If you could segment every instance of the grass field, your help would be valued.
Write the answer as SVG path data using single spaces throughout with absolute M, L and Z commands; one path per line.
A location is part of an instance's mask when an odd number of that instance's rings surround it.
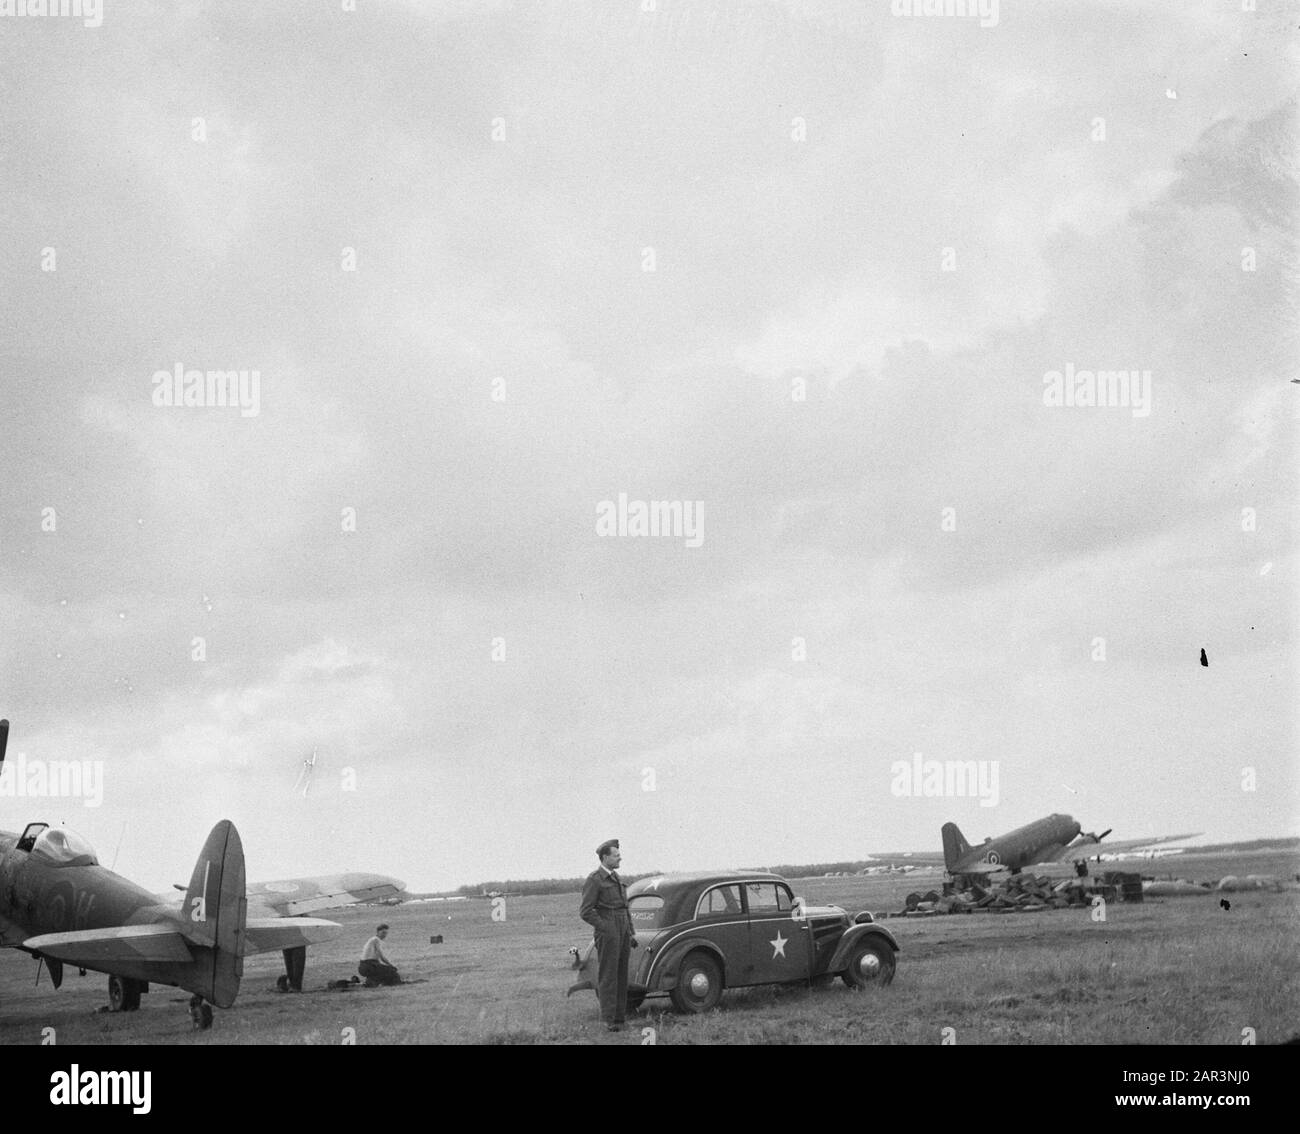
M 507 899 L 505 922 L 493 921 L 488 900 L 338 911 L 330 916 L 346 927 L 339 939 L 309 951 L 306 986 L 304 995 L 279 995 L 273 985 L 282 968 L 279 954 L 249 957 L 239 1000 L 207 1033 L 193 1032 L 182 992 L 156 986 L 135 1014 L 98 1013 L 106 998 L 106 977 L 68 972 L 62 990 L 53 991 L 46 976 L 35 987 L 36 962 L 12 950 L 0 955 L 0 1043 L 41 1043 L 43 1029 L 54 1027 L 58 1044 L 239 1043 L 338 1044 L 351 1028 L 356 1043 L 727 1044 L 808 1043 L 938 1044 L 949 1027 L 957 1044 L 1238 1044 L 1244 1027 L 1255 1028 L 1258 1043 L 1277 1043 L 1300 1033 L 1300 892 L 1230 894 L 1226 911 L 1215 894 L 1109 906 L 1103 923 L 1081 909 L 888 920 L 902 945 L 896 980 L 889 987 L 855 995 L 837 981 L 829 988 L 782 987 L 728 992 L 717 1011 L 698 1017 L 675 1016 L 665 1001 L 651 1000 L 623 1034 L 601 1029 L 594 993 L 563 994 L 574 978 L 565 950 L 590 938 L 576 914 L 577 895 Z M 938 888 L 939 875 L 802 879 L 794 887 L 814 904 L 833 902 L 851 910 L 898 910 L 907 891 Z M 325 982 L 352 975 L 362 945 L 380 919 L 393 926 L 385 948 L 406 977 L 424 982 L 392 989 L 324 992 Z M 1300 866 L 1293 856 L 1190 857 L 1142 864 L 1143 873 L 1206 879 L 1267 872 L 1293 878 Z

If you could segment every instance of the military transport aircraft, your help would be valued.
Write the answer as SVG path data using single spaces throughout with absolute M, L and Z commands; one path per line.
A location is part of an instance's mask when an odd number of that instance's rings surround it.
M 211 1005 L 230 1008 L 238 994 L 245 955 L 281 949 L 287 970 L 277 983 L 283 991 L 301 991 L 307 946 L 334 938 L 343 928 L 334 922 L 300 915 L 393 896 L 405 889 L 403 882 L 377 874 L 347 874 L 246 885 L 242 844 L 233 823 L 224 819 L 211 830 L 184 894 L 155 895 L 100 865 L 91 847 L 76 833 L 40 822 L 29 823 L 20 836 L 0 831 L 0 947 L 13 947 L 37 957 L 48 969 L 55 989 L 62 984 L 64 964 L 108 974 L 111 1009 L 133 1011 L 151 983 L 178 986 L 193 994 L 191 1007 L 202 1027 L 211 1026 Z M 0 720 L 0 767 L 4 759 L 10 722 Z
M 982 844 L 971 846 L 954 823 L 945 823 L 941 829 L 943 856 L 926 852 L 916 854 L 872 855 L 874 860 L 903 861 L 910 865 L 943 864 L 948 874 L 987 874 L 1005 870 L 1016 874 L 1029 865 L 1083 861 L 1095 855 L 1155 847 L 1194 836 L 1199 832 L 1107 843 L 1104 849 L 1098 845 L 1110 834 L 1110 828 L 1100 834 L 1081 834 L 1081 825 L 1070 815 L 1052 814 L 996 838 L 986 838 Z

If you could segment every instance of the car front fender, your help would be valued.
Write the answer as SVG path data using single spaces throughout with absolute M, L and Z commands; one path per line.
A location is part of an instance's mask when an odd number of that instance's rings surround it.
M 725 956 L 717 946 L 706 938 L 698 937 L 670 944 L 662 953 L 653 960 L 648 980 L 648 991 L 668 992 L 676 988 L 679 968 L 686 955 L 697 950 L 709 953 L 718 963 L 722 971 L 725 985 L 727 968 Z
M 862 939 L 868 937 L 883 940 L 896 953 L 900 951 L 899 943 L 888 930 L 876 923 L 853 925 L 842 937 L 825 972 L 834 973 L 842 971 L 846 966 L 849 954 Z

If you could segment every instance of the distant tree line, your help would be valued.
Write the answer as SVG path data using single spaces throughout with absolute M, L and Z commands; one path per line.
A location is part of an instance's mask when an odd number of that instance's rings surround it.
M 468 897 L 481 897 L 494 892 L 519 896 L 570 893 L 580 890 L 586 876 L 568 878 L 492 881 L 460 886 L 454 893 Z M 803 864 L 781 864 L 763 867 L 747 867 L 742 869 L 775 873 L 788 878 L 815 877 L 831 873 L 854 873 L 871 864 L 869 860 Z M 1212 853 L 1230 850 L 1241 851 L 1293 848 L 1300 846 L 1300 837 L 1286 836 L 1277 838 L 1186 848 L 1185 853 Z M 636 874 L 623 874 L 624 879 L 629 884 L 641 878 L 654 877 L 660 871 L 650 871 Z M 1103 853 L 1106 849 L 1103 843 L 1100 848 Z
M 581 889 L 586 876 L 567 878 L 552 878 L 533 880 L 515 880 L 493 881 L 464 885 L 454 892 L 468 897 L 485 896 L 496 893 L 512 896 L 526 896 L 576 892 Z M 644 872 L 637 874 L 620 874 L 628 885 L 641 878 L 652 877 L 661 872 Z
M 768 867 L 757 868 L 789 878 L 818 876 L 830 873 L 855 873 L 869 864 L 865 859 L 861 861 L 805 864 L 784 864 Z
M 492 881 L 475 884 L 463 885 L 457 889 L 456 893 L 470 897 L 485 896 L 491 893 L 499 893 L 511 895 L 538 895 L 570 892 L 581 887 L 583 880 L 579 878 L 563 879 L 549 878 L 545 879 L 524 881 L 512 880 Z
M 460 886 L 454 893 L 468 897 L 480 897 L 495 893 L 513 896 L 527 896 L 569 893 L 580 891 L 586 876 L 567 878 L 551 878 L 531 880 L 498 880 Z M 775 873 L 788 878 L 818 876 L 828 873 L 854 873 L 868 864 L 864 861 L 806 864 L 785 864 L 769 867 L 747 867 L 742 869 Z M 653 877 L 664 872 L 651 871 L 621 875 L 629 885 L 639 879 Z
M 1300 837 L 1287 836 L 1276 838 L 1264 838 L 1240 842 L 1211 844 L 1200 846 L 1191 846 L 1183 848 L 1183 854 L 1195 854 L 1231 852 L 1247 852 L 1267 850 L 1293 850 L 1300 849 Z M 1105 850 L 1104 843 L 1100 849 Z

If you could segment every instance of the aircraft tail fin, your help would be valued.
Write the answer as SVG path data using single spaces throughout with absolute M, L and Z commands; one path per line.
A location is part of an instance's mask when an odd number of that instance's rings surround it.
M 203 847 L 186 891 L 182 911 L 182 934 L 194 949 L 197 972 L 194 983 L 185 985 L 220 1008 L 230 1007 L 237 996 L 242 975 L 247 908 L 245 866 L 241 840 L 233 824 L 224 819 L 214 827 Z
M 6 752 L 10 723 L 7 719 L 0 720 L 0 770 L 2 770 Z
M 955 823 L 949 822 L 942 826 L 941 831 L 946 869 L 951 873 L 956 872 L 957 865 L 963 855 L 969 851 L 971 847 Z
M 123 925 L 42 935 L 25 940 L 23 947 L 52 959 L 133 979 L 178 986 L 223 1009 L 232 1006 L 239 992 L 244 956 L 249 947 L 244 856 L 238 832 L 230 821 L 224 820 L 215 826 L 203 846 L 177 918 L 144 925 Z M 298 936 L 313 941 L 328 923 L 313 921 L 295 929 Z

